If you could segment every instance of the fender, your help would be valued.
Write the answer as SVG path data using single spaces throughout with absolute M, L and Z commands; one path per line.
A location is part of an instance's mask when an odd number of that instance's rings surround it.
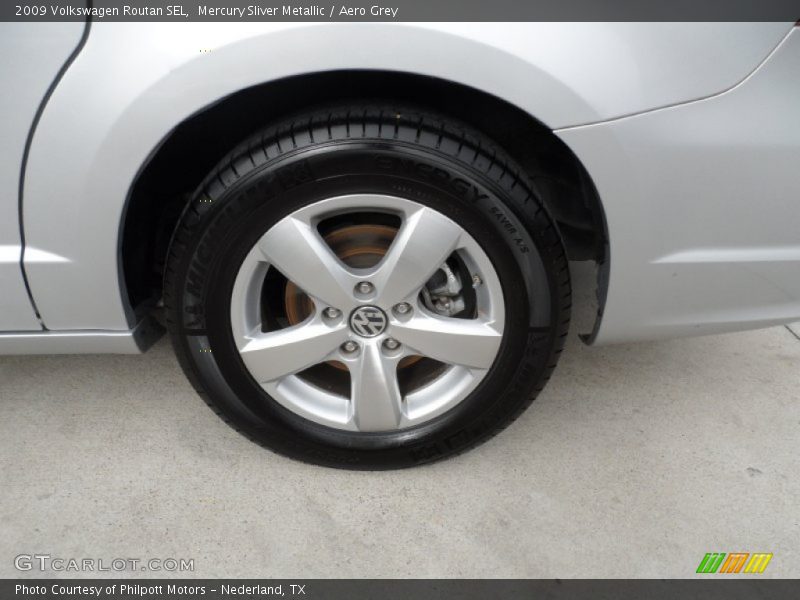
M 800 57 L 800 28 L 795 28 L 751 76 L 734 88 L 712 98 L 598 124 L 555 131 L 588 169 L 602 199 L 610 237 L 610 274 L 604 313 L 591 341 L 598 345 L 738 331 L 794 322 L 800 319 L 800 185 L 796 167 L 800 164 L 800 80 L 796 75 Z
M 172 23 L 96 23 L 85 46 L 55 90 L 36 130 L 25 175 L 26 194 L 23 209 L 28 244 L 53 256 L 53 261 L 25 261 L 24 267 L 44 324 L 51 330 L 130 330 L 136 323 L 123 291 L 120 262 L 120 228 L 130 187 L 150 155 L 176 125 L 198 111 L 241 89 L 289 76 L 336 69 L 382 69 L 430 75 L 486 91 L 518 107 L 553 129 L 600 121 L 710 94 L 735 84 L 757 65 L 792 26 L 780 23 L 611 24 L 595 23 L 486 24 L 450 23 L 424 24 Z M 675 60 L 664 59 L 667 46 Z M 698 54 L 706 60 L 688 60 Z

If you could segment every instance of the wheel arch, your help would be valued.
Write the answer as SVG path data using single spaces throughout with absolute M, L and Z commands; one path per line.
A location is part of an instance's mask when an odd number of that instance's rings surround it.
M 142 246 L 152 242 L 147 234 L 137 250 L 133 231 L 156 224 L 164 239 L 170 215 L 162 209 L 179 206 L 161 195 L 147 194 L 174 145 L 186 128 L 218 115 L 236 116 L 240 127 L 228 127 L 226 140 L 215 134 L 182 148 L 207 158 L 197 164 L 210 165 L 244 137 L 243 130 L 278 117 L 277 98 L 294 110 L 328 99 L 357 96 L 392 97 L 414 102 L 466 120 L 495 139 L 523 163 L 522 156 L 511 148 L 531 149 L 533 139 L 547 140 L 550 148 L 582 175 L 570 178 L 584 189 L 592 189 L 584 170 L 551 129 L 600 117 L 588 97 L 558 75 L 556 65 L 521 54 L 504 41 L 503 30 L 485 32 L 467 27 L 404 25 L 314 25 L 258 24 L 251 27 L 156 24 L 148 26 L 147 44 L 141 44 L 141 30 L 124 23 L 94 26 L 86 45 L 56 89 L 37 129 L 26 174 L 25 223 L 30 246 L 43 252 L 25 262 L 32 293 L 49 330 L 130 330 L 142 317 L 154 295 L 138 285 L 150 275 L 152 262 L 145 261 Z M 258 114 L 233 110 L 243 96 L 258 104 Z M 174 168 L 172 177 L 183 184 L 197 176 Z M 599 204 L 595 194 L 582 191 L 574 196 Z M 578 207 L 580 203 L 563 203 L 564 207 Z M 495 125 L 502 120 L 505 132 Z M 211 47 L 209 54 L 197 50 Z
M 592 260 L 607 266 L 607 231 L 601 201 L 588 174 L 572 151 L 541 121 L 509 102 L 479 89 L 452 81 L 408 72 L 380 70 L 348 69 L 314 72 L 267 82 L 241 90 L 203 108 L 181 122 L 164 137 L 148 156 L 130 187 L 123 214 L 119 238 L 120 284 L 130 313 L 145 311 L 159 297 L 163 265 L 169 239 L 187 198 L 220 159 L 251 133 L 286 115 L 324 104 L 368 99 L 419 105 L 458 119 L 485 133 L 530 172 L 540 173 L 533 181 L 539 188 L 545 188 L 548 207 L 556 218 L 571 260 Z M 547 172 L 551 177 L 541 178 L 541 172 Z

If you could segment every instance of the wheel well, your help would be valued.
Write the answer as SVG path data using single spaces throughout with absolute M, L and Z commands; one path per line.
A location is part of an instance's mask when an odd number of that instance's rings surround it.
M 405 73 L 377 71 L 337 71 L 303 75 L 271 82 L 239 91 L 198 112 L 176 126 L 153 152 L 133 184 L 127 204 L 122 228 L 121 264 L 130 307 L 140 312 L 148 309 L 160 296 L 164 261 L 170 237 L 188 197 L 211 169 L 234 147 L 252 133 L 287 114 L 325 103 L 370 99 L 384 99 L 422 105 L 466 122 L 491 137 L 530 173 L 548 173 L 533 180 L 540 189 L 546 188 L 549 209 L 557 221 L 571 260 L 593 260 L 603 264 L 606 258 L 606 231 L 601 203 L 588 175 L 574 154 L 544 125 L 520 109 L 490 94 L 445 80 Z

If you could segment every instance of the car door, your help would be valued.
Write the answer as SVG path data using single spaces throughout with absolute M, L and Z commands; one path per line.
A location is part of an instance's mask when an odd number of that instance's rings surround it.
M 82 23 L 65 22 L 61 23 L 0 23 L 0 53 L 4 58 L 0 63 L 0 78 L 5 88 L 0 97 L 0 191 L 0 331 L 28 331 L 42 328 L 27 291 L 21 264 L 24 242 L 20 221 L 21 194 L 25 194 L 20 184 L 22 170 L 24 169 L 29 141 L 34 132 L 38 114 L 61 70 L 80 43 L 86 26 Z M 28 260 L 36 260 L 36 248 L 28 248 Z M 57 190 L 52 201 L 57 202 Z

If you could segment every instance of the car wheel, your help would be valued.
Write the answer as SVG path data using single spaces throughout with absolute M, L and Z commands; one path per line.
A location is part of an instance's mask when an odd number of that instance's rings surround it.
M 548 379 L 562 347 L 569 319 L 570 287 L 566 257 L 558 232 L 526 174 L 487 138 L 463 124 L 420 109 L 379 104 L 319 110 L 291 118 L 251 137 L 220 163 L 201 184 L 184 211 L 172 239 L 166 268 L 164 298 L 168 324 L 180 362 L 196 389 L 219 415 L 254 441 L 290 457 L 329 466 L 362 469 L 400 468 L 428 462 L 464 451 L 503 429 L 526 407 Z

